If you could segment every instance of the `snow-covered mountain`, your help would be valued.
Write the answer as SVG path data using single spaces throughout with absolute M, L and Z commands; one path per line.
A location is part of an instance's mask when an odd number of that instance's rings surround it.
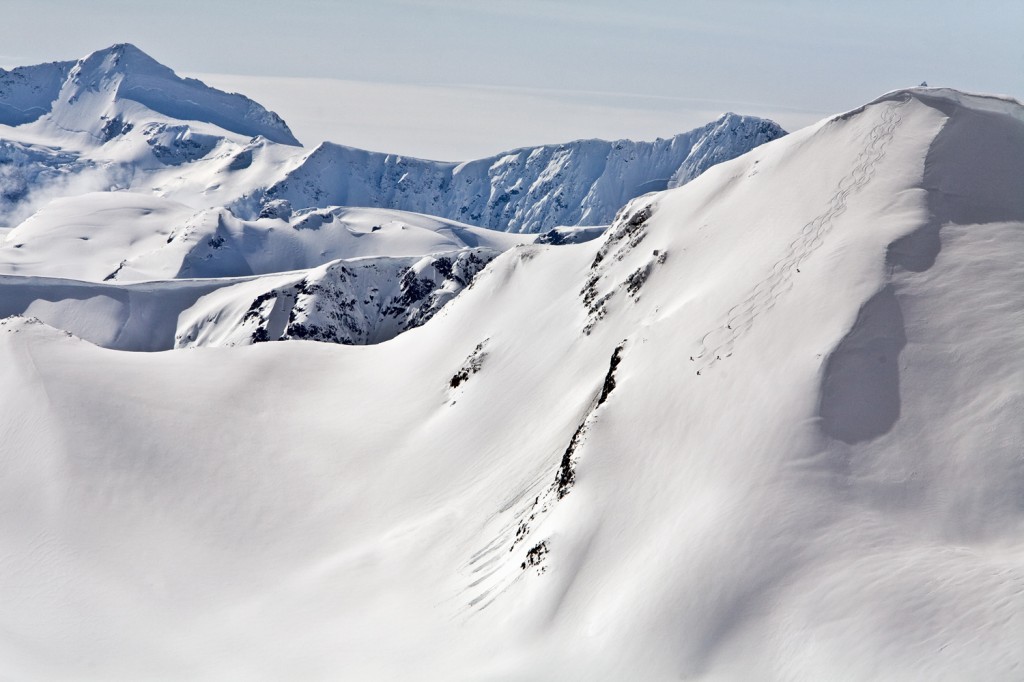
M 1024 295 L 1024 106 L 1014 100 L 924 88 L 898 91 L 709 168 L 689 183 L 625 201 L 606 231 L 561 229 L 541 236 L 501 233 L 429 216 L 370 208 L 298 206 L 287 197 L 257 197 L 270 180 L 309 164 L 302 152 L 224 132 L 209 155 L 173 166 L 137 151 L 131 135 L 93 147 L 42 146 L 31 123 L 12 128 L 9 155 L 50 166 L 133 162 L 127 190 L 47 197 L 33 216 L 1 233 L 0 314 L 23 313 L 0 321 L 0 675 L 16 679 L 421 679 L 454 680 L 1016 679 L 1024 662 L 1024 460 Z M 387 341 L 370 345 L 315 343 L 325 329 L 330 340 Z M 252 215 L 234 202 L 253 198 Z
M 51 198 L 75 196 L 85 191 L 124 189 L 172 198 L 197 208 L 228 207 L 242 218 L 254 218 L 284 200 L 293 210 L 350 206 L 416 211 L 492 229 L 536 233 L 562 226 L 606 225 L 624 202 L 642 193 L 684 184 L 711 166 L 786 134 L 778 125 L 764 119 L 728 114 L 702 128 L 654 142 L 588 140 L 516 150 L 459 165 L 360 150 L 328 142 L 309 152 L 302 151 L 283 119 L 242 95 L 224 93 L 191 78 L 182 79 L 131 44 L 120 44 L 77 60 L 0 71 L 0 180 L 0 224 L 15 225 Z M 177 169 L 188 163 L 186 176 Z
M 194 333 L 193 322 L 169 336 L 166 330 L 177 315 L 220 286 L 157 284 L 157 280 L 220 279 L 235 292 L 269 293 L 281 278 L 236 286 L 237 280 L 289 272 L 294 281 L 334 280 L 356 258 L 385 258 L 375 266 L 395 279 L 418 262 L 434 262 L 459 248 L 483 265 L 499 252 L 523 243 L 566 244 L 596 238 L 623 202 L 649 190 L 685 183 L 712 165 L 785 133 L 772 122 L 729 114 L 702 129 L 653 143 L 586 141 L 516 151 L 464 164 L 448 164 L 364 151 L 328 144 L 304 153 L 280 118 L 243 96 L 220 92 L 192 79 L 182 79 L 133 46 L 122 43 L 77 60 L 0 72 L 0 226 L 0 274 L 30 278 L 70 278 L 85 283 L 154 282 L 127 298 L 106 287 L 81 286 L 58 306 L 37 304 L 26 292 L 39 292 L 39 281 L 6 279 L 13 292 L 0 307 L 5 314 L 37 314 L 47 323 L 70 329 L 99 344 L 126 350 L 165 349 Z M 315 336 L 322 341 L 381 340 L 426 320 L 438 307 L 420 301 L 406 310 L 380 318 L 380 310 L 364 310 L 361 325 Z M 378 283 L 363 291 L 346 284 L 344 297 L 334 285 L 317 285 L 317 308 L 329 319 L 348 317 L 341 304 L 348 299 L 386 304 L 373 292 L 388 288 Z M 210 339 L 265 339 L 234 328 L 240 320 L 230 316 L 205 329 L 190 345 Z M 433 270 L 435 277 L 423 293 L 443 303 L 464 286 Z M 126 333 L 125 324 L 143 311 L 146 318 L 162 320 L 152 334 Z M 115 302 L 104 317 L 80 296 L 86 289 Z M 283 329 L 265 338 L 290 338 Z
M 124 134 L 139 125 L 154 123 L 154 114 L 172 120 L 205 122 L 234 133 L 251 137 L 260 135 L 272 141 L 288 145 L 299 145 L 283 119 L 242 95 L 225 93 L 190 78 L 183 79 L 131 44 L 120 44 L 95 52 L 76 62 L 60 62 L 0 71 L 0 124 L 16 126 L 40 120 L 39 128 L 53 127 L 68 132 L 84 133 L 102 143 Z
M 715 165 L 786 134 L 776 123 L 763 119 L 729 113 L 701 128 L 653 142 L 587 140 L 508 151 L 489 158 L 462 163 L 446 163 L 365 151 L 330 143 L 321 144 L 264 191 L 237 203 L 241 212 L 271 200 L 286 200 L 293 208 L 351 205 L 388 207 L 431 214 L 500 230 L 529 233 L 543 232 L 559 226 L 606 225 L 625 202 L 644 193 L 680 186 Z
M 51 63 L 20 67 L 10 70 L 0 69 L 0 124 L 15 126 L 34 121 L 43 116 L 51 110 L 71 69 L 75 66 L 75 62 L 53 62 Z
M 254 156 L 269 147 L 274 160 L 301 153 L 293 134 L 279 117 L 243 95 L 223 93 L 193 79 L 182 79 L 132 45 L 123 44 L 95 52 L 82 60 L 0 70 L 0 226 L 14 226 L 55 198 L 69 198 L 93 191 L 129 190 L 163 196 L 176 193 L 198 209 L 214 206 L 217 198 L 204 195 L 214 185 L 225 184 L 227 174 L 252 164 Z M 185 180 L 177 167 L 203 161 L 204 171 L 194 167 Z

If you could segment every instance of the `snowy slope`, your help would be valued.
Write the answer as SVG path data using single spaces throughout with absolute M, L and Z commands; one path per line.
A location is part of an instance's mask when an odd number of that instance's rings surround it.
M 225 209 L 193 210 L 188 206 L 158 196 L 132 192 L 100 192 L 52 201 L 17 227 L 0 234 L 0 316 L 29 315 L 102 346 L 124 350 L 166 350 L 179 345 L 236 344 L 301 337 L 337 343 L 377 343 L 425 322 L 469 283 L 482 267 L 504 250 L 542 238 L 551 243 L 583 242 L 600 236 L 601 229 L 563 230 L 543 235 L 515 235 L 468 226 L 423 215 L 377 209 L 332 208 L 293 214 L 242 221 Z M 280 297 L 286 326 L 268 329 L 267 320 L 248 312 L 257 297 L 263 303 Z M 197 305 L 198 298 L 225 289 Z M 304 328 L 319 330 L 302 335 Z
M 31 276 L 0 276 L 0 318 L 16 315 L 35 319 L 103 347 L 129 351 L 150 351 L 167 350 L 174 347 L 180 313 L 195 305 L 200 298 L 220 288 L 233 286 L 246 278 L 162 281 L 127 284 L 84 282 L 77 280 Z
M 9 70 L 0 69 L 0 123 L 13 126 L 34 121 L 48 112 L 59 95 L 63 84 L 75 63 L 69 62 L 52 62 L 52 63 L 20 67 Z
M 364 151 L 329 143 L 320 145 L 269 187 L 236 204 L 240 212 L 271 200 L 286 200 L 295 208 L 350 205 L 396 208 L 441 216 L 499 230 L 534 233 L 562 226 L 607 224 L 625 202 L 644 193 L 682 185 L 714 165 L 740 155 L 761 144 L 783 136 L 785 132 L 772 121 L 729 113 L 701 128 L 656 142 L 582 140 L 570 143 L 512 150 L 493 157 L 455 164 Z
M 346 346 L 301 342 L 143 354 L 108 351 L 23 318 L 0 322 L 0 467 L 0 657 L 2 675 L 14 678 L 227 679 L 1014 679 L 1020 674 L 1024 616 L 1022 421 L 1024 402 L 1024 194 L 1024 109 L 1018 102 L 939 90 L 900 91 L 713 168 L 683 187 L 637 200 L 621 211 L 604 240 L 574 245 L 529 245 L 504 252 L 430 322 L 378 346 Z
M 72 278 L 87 281 L 130 281 L 187 278 L 236 277 L 313 268 L 336 259 L 379 256 L 414 256 L 478 247 L 500 251 L 537 239 L 537 235 L 511 235 L 417 214 L 377 209 L 332 208 L 288 215 L 289 221 L 274 216 L 244 222 L 222 207 L 196 211 L 189 206 L 155 195 L 133 192 L 95 192 L 52 201 L 0 238 L 0 274 Z M 581 238 L 596 238 L 596 233 Z

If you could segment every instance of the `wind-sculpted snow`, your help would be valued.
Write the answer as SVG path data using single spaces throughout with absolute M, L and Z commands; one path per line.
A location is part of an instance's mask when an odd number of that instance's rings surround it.
M 18 316 L 35 318 L 51 327 L 65 331 L 98 346 L 124 351 L 141 352 L 165 351 L 174 348 L 179 315 L 197 302 L 202 296 L 237 283 L 237 279 L 188 280 L 117 284 L 31 276 L 0 275 L 0 318 Z
M 786 134 L 778 125 L 764 119 L 728 114 L 702 128 L 654 142 L 584 140 L 564 144 L 514 150 L 489 158 L 461 163 L 446 163 L 364 151 L 325 142 L 263 192 L 238 204 L 240 210 L 254 210 L 250 204 L 286 200 L 295 208 L 341 205 L 371 206 L 416 211 L 504 231 L 532 233 L 543 232 L 559 226 L 606 225 L 625 202 L 644 193 L 682 185 L 717 164 Z
M 850 332 L 832 352 L 824 369 L 820 407 L 822 430 L 830 436 L 847 444 L 871 440 L 888 432 L 899 419 L 901 409 L 899 383 L 899 356 L 906 344 L 904 321 L 898 299 L 891 285 L 886 287 L 864 304 Z

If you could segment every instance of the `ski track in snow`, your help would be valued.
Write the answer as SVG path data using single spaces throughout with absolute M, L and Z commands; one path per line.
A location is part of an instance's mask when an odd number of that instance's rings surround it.
M 718 363 L 732 355 L 736 341 L 751 329 L 758 316 L 771 310 L 782 296 L 793 287 L 793 280 L 803 262 L 821 246 L 823 239 L 833 227 L 834 220 L 846 211 L 849 198 L 869 183 L 885 154 L 902 119 L 900 109 L 912 99 L 908 95 L 882 109 L 880 122 L 869 131 L 866 145 L 856 158 L 852 171 L 839 182 L 824 211 L 804 226 L 797 237 L 791 242 L 781 258 L 773 264 L 769 275 L 757 283 L 743 300 L 729 309 L 723 322 L 700 337 L 700 350 L 690 358 L 696 365 L 696 374 L 701 375 Z
M 485 546 L 474 553 L 462 567 L 470 582 L 463 592 L 473 595 L 467 600 L 470 610 L 482 611 L 534 568 L 541 574 L 548 570 L 542 559 L 549 550 L 548 537 L 536 532 L 574 485 L 574 469 L 580 458 L 578 450 L 583 446 L 588 429 L 600 415 L 600 409 L 615 387 L 615 374 L 622 358 L 621 354 L 629 340 L 625 338 L 612 354 L 610 365 L 602 383 L 594 392 L 593 396 L 577 421 L 577 427 L 564 453 L 554 466 L 545 464 L 489 521 L 519 507 Z M 568 466 L 573 471 L 568 482 L 561 480 L 562 469 Z M 531 561 L 531 554 L 543 547 L 543 552 L 536 561 Z M 526 550 L 512 555 L 520 545 Z M 514 561 L 500 561 L 503 557 L 507 559 L 511 553 Z M 475 575 L 485 570 L 484 576 Z
M 530 537 L 535 526 L 534 522 L 538 517 L 545 518 L 555 502 L 552 482 L 558 467 L 545 464 L 510 501 L 502 505 L 497 517 L 503 516 L 519 505 L 510 518 L 502 524 L 491 540 L 471 555 L 470 559 L 461 568 L 468 583 L 463 592 L 471 612 L 484 610 L 512 585 L 527 573 L 519 568 L 519 555 L 512 552 Z M 588 408 L 587 416 L 592 411 Z M 519 531 L 525 527 L 526 532 Z

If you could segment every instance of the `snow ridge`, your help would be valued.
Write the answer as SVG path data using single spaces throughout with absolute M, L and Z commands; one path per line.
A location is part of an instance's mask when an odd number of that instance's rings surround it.
M 19 67 L 9 70 L 0 69 L 0 124 L 15 126 L 33 121 L 46 114 L 59 94 L 62 86 L 75 62 L 53 62 L 45 64 Z
M 729 113 L 703 127 L 655 142 L 580 140 L 564 144 L 518 149 L 482 159 L 455 164 L 365 151 L 331 143 L 323 143 L 274 183 L 237 205 L 238 212 L 254 212 L 274 200 L 287 200 L 294 209 L 335 205 L 352 205 L 393 208 L 430 214 L 498 230 L 526 233 L 543 232 L 559 226 L 607 225 L 621 206 L 638 195 L 685 184 L 716 164 L 739 156 L 755 147 L 785 135 L 785 131 L 769 120 Z
M 700 340 L 700 349 L 692 358 L 698 375 L 730 356 L 737 339 L 751 327 L 758 316 L 771 309 L 776 303 L 793 285 L 793 278 L 800 273 L 800 265 L 817 250 L 832 227 L 835 220 L 845 212 L 850 198 L 870 181 L 877 165 L 885 155 L 886 149 L 902 119 L 900 109 L 912 99 L 908 94 L 893 102 L 887 102 L 883 105 L 878 123 L 869 131 L 866 145 L 857 158 L 849 174 L 839 182 L 824 211 L 806 224 L 792 242 L 782 258 L 774 264 L 769 275 L 757 284 L 741 302 L 730 308 L 725 321 L 703 335 Z

